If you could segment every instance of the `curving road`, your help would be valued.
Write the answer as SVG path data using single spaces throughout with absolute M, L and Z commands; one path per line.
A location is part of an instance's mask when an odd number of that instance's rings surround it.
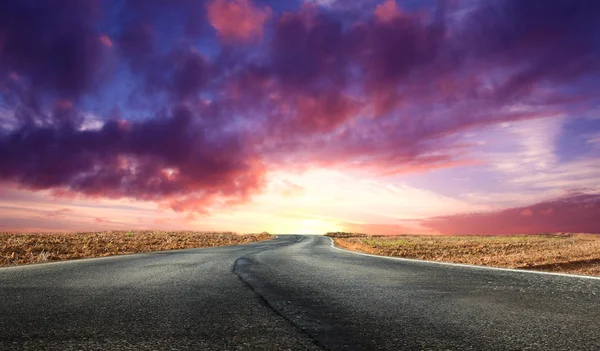
M 329 237 L 281 236 L 270 241 L 240 246 L 163 252 L 5 268 L 0 269 L 0 350 L 353 350 L 600 350 L 600 279 L 466 267 L 414 261 L 397 260 L 360 255 L 333 248 Z

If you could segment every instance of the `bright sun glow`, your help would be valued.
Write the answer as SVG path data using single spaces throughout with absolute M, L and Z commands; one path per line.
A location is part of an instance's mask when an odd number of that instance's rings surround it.
M 328 232 L 342 231 L 341 227 L 337 224 L 333 222 L 317 219 L 304 219 L 300 220 L 293 220 L 277 223 L 270 232 L 276 234 L 296 234 L 319 235 L 325 234 Z

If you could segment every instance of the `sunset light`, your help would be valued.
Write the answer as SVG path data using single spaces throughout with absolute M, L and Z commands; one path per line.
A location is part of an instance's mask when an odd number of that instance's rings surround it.
M 36 231 L 118 229 L 161 229 L 320 234 L 332 231 L 355 231 L 376 234 L 496 234 L 556 232 L 600 232 L 600 52 L 599 1 L 552 1 L 308 0 L 56 1 L 37 8 L 32 2 L 10 1 L 0 4 L 0 231 Z
M 343 229 L 335 223 L 316 219 L 305 219 L 294 222 L 295 221 L 284 221 L 275 223 L 270 230 L 271 233 L 290 234 L 320 235 L 329 232 L 335 232 Z

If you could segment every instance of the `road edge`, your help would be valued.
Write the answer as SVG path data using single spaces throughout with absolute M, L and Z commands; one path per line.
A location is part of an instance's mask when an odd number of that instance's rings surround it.
M 88 257 L 68 259 L 53 261 L 29 263 L 23 264 L 0 266 L 0 270 L 13 269 L 33 268 L 43 266 L 47 266 L 65 264 L 71 264 L 77 262 L 82 262 L 92 260 L 107 260 L 137 256 L 141 257 L 146 256 L 150 256 L 156 254 L 190 251 L 195 250 L 210 249 L 248 245 L 259 244 L 263 242 L 273 240 L 278 238 L 278 236 L 272 234 L 273 238 L 255 242 L 239 244 L 218 246 L 212 246 L 166 250 L 151 251 L 143 252 L 119 254 L 96 257 Z
M 506 268 L 458 263 L 435 261 L 414 259 L 398 257 L 379 255 L 369 254 L 357 251 L 353 251 L 335 246 L 333 238 L 327 237 L 330 239 L 332 248 L 338 250 L 348 253 L 378 258 L 396 260 L 408 262 L 415 262 L 429 264 L 452 266 L 475 269 L 492 270 L 511 272 L 558 276 L 574 278 L 579 278 L 595 280 L 600 280 L 600 277 L 564 273 L 548 272 L 530 270 Z

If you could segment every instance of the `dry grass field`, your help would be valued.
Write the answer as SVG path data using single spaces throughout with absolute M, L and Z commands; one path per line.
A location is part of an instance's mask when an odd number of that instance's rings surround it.
M 243 244 L 267 240 L 274 237 L 267 233 L 240 235 L 233 233 L 174 232 L 156 231 L 105 231 L 103 232 L 68 233 L 0 233 L 0 265 L 10 265 L 95 257 L 169 250 Z
M 440 261 L 491 266 L 600 276 L 600 234 L 560 234 L 517 236 L 434 236 L 370 236 L 362 234 L 336 233 L 328 233 L 338 247 L 373 254 L 425 260 Z

